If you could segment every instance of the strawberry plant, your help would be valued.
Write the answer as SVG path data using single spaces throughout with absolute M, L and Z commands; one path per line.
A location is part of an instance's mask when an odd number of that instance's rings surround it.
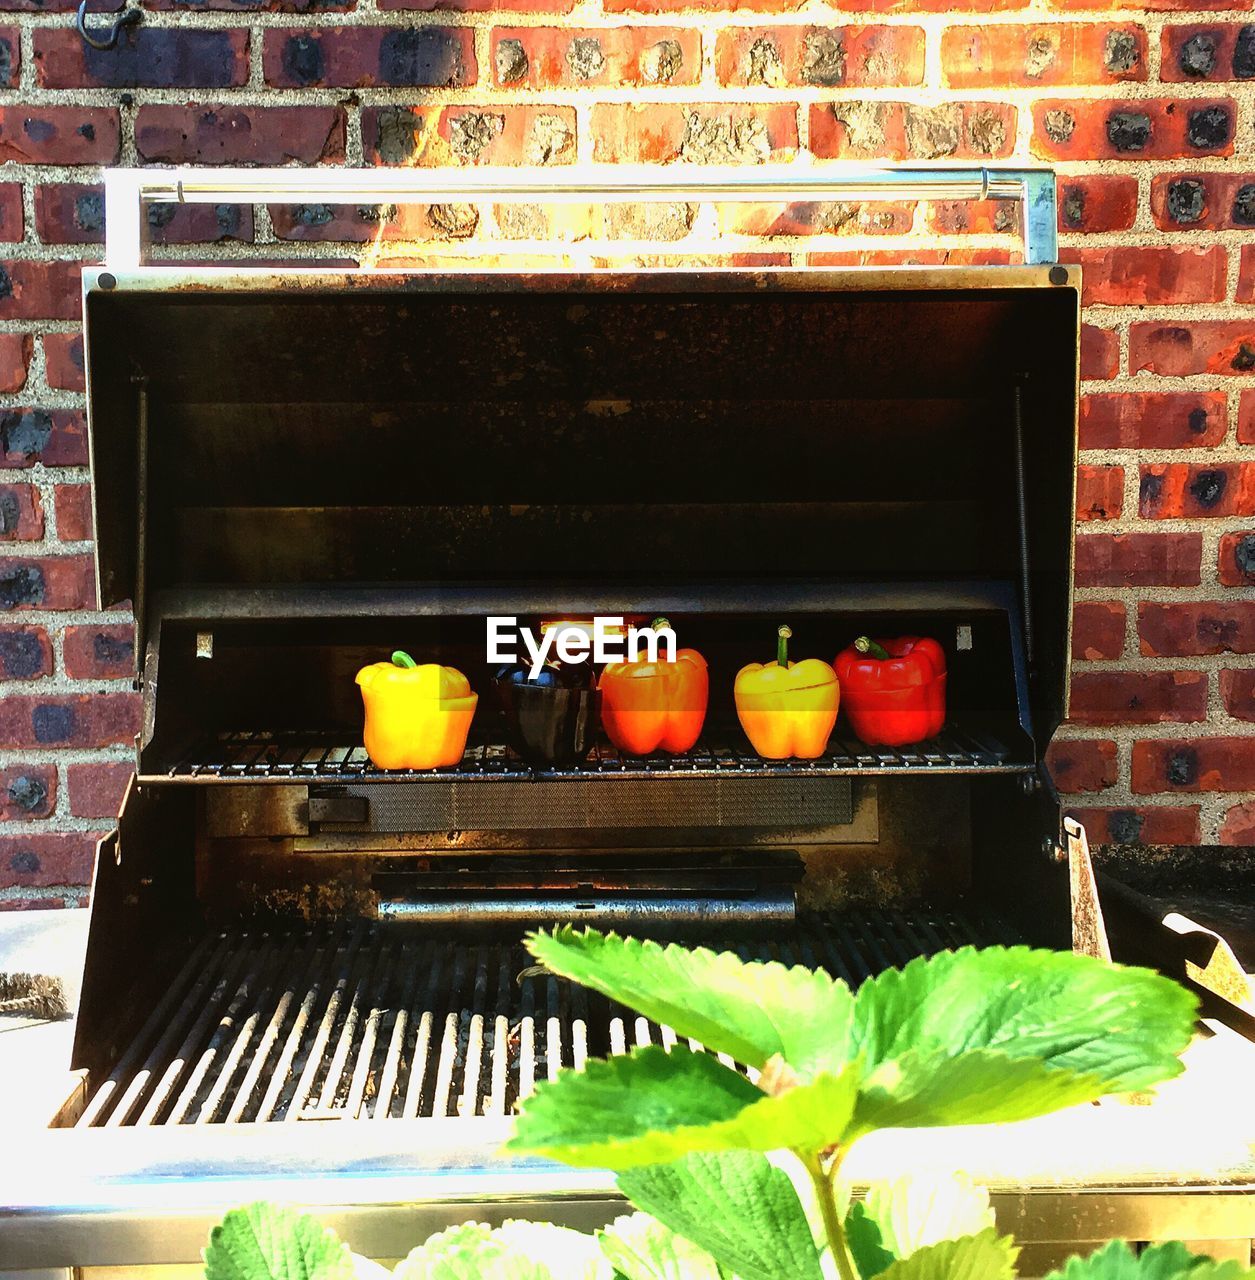
M 1013 1280 L 1018 1250 L 995 1226 L 985 1191 L 961 1183 L 906 1178 L 850 1205 L 839 1171 L 853 1144 L 876 1129 L 989 1123 L 1027 1119 L 1108 1094 L 1145 1088 L 1179 1073 L 1197 1012 L 1193 996 L 1157 974 L 1069 954 L 1018 947 L 949 951 L 881 974 L 853 990 L 819 970 L 743 961 L 734 955 L 565 928 L 531 935 L 527 945 L 538 963 L 672 1028 L 686 1045 L 648 1046 L 539 1085 L 518 1116 L 510 1149 L 615 1172 L 621 1192 L 638 1210 L 592 1236 L 541 1223 L 464 1224 L 439 1233 L 415 1249 L 393 1273 L 402 1280 L 968 1280 Z M 260 1205 L 228 1215 L 206 1250 L 207 1280 L 333 1280 L 376 1273 L 311 1221 Z M 1054 1274 L 1049 1280 L 1231 1280 L 1247 1274 L 1239 1265 L 1194 1257 L 1179 1244 L 1154 1247 L 1138 1256 L 1118 1242 Z

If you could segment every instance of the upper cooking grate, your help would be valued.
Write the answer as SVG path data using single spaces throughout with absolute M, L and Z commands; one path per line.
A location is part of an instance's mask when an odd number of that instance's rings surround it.
M 448 781 L 528 780 L 534 778 L 630 776 L 640 778 L 683 776 L 767 776 L 799 772 L 831 776 L 884 774 L 915 770 L 955 773 L 1015 773 L 1033 768 L 992 735 L 949 729 L 934 739 L 905 748 L 874 747 L 834 734 L 827 753 L 814 760 L 768 761 L 741 745 L 704 743 L 684 755 L 624 756 L 603 740 L 594 747 L 585 761 L 569 769 L 532 770 L 508 747 L 498 744 L 470 746 L 458 767 L 424 771 L 380 770 L 371 763 L 363 747 L 346 740 L 344 733 L 283 731 L 231 733 L 204 738 L 167 768 L 162 775 L 175 779 L 291 779 L 317 782 L 367 778 Z
M 201 940 L 110 1076 L 93 1094 L 78 1124 L 101 1126 L 502 1115 L 558 1070 L 645 1044 L 674 1045 L 675 1034 L 575 984 L 529 970 L 530 960 L 518 941 L 467 944 L 435 932 L 364 925 L 293 932 L 216 932 Z M 723 942 L 744 957 L 822 967 L 853 985 L 890 966 L 953 946 L 1014 940 L 997 922 L 978 925 L 960 912 L 867 910 L 804 917 L 784 939 Z

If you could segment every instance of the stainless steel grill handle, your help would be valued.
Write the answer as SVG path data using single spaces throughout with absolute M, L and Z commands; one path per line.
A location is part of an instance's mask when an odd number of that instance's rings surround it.
M 729 201 L 848 199 L 1012 200 L 1021 203 L 1025 258 L 1030 265 L 1056 261 L 1055 177 L 1051 169 L 927 166 L 871 168 L 844 163 L 737 166 L 600 166 L 367 169 L 322 168 L 118 169 L 106 172 L 106 267 L 124 272 L 142 265 L 147 204 L 163 202 L 196 203 L 313 202 L 355 204 L 543 201 L 549 203 L 673 201 Z

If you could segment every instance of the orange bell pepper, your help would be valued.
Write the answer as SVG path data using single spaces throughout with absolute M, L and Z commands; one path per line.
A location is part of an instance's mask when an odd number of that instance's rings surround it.
M 370 664 L 359 671 L 355 680 L 361 689 L 365 710 L 364 744 L 372 762 L 380 769 L 427 769 L 458 765 L 462 759 L 469 730 L 478 700 L 465 676 L 455 668 L 433 664 L 418 665 L 404 651 L 396 651 L 389 662 Z
M 692 649 L 678 649 L 674 661 L 647 662 L 642 655 L 606 666 L 600 679 L 602 726 L 613 744 L 623 753 L 642 756 L 658 750 L 674 753 L 685 753 L 696 744 L 704 724 L 708 700 L 708 670 L 704 656 Z M 662 617 L 653 623 L 655 629 L 669 624 Z
M 740 669 L 734 682 L 734 698 L 740 723 L 756 752 L 765 759 L 816 758 L 824 753 L 838 713 L 840 691 L 837 676 L 832 666 L 818 658 L 789 663 L 786 646 L 792 634 L 788 626 L 778 628 L 777 660 L 766 664 L 752 663 Z

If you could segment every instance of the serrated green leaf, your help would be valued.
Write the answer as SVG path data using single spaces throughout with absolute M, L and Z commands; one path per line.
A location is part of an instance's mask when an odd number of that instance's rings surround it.
M 713 1257 L 699 1246 L 679 1235 L 649 1214 L 639 1212 L 618 1218 L 598 1235 L 599 1244 L 607 1260 L 625 1280 L 721 1280 L 719 1268 Z
M 714 1051 L 727 1053 L 737 1061 L 758 1068 L 778 1054 L 803 1078 L 842 1064 L 854 998 L 846 985 L 823 972 L 776 963 L 744 962 L 732 953 L 667 945 L 565 926 L 550 933 L 537 933 L 527 940 L 532 955 L 553 972 L 586 985 Z
M 1039 1060 L 1048 1067 L 1096 1078 L 1105 1092 L 1141 1089 L 1180 1072 L 1179 1054 L 1190 1042 L 1197 1009 L 1197 999 L 1177 984 L 1149 970 L 1110 965 L 1085 956 L 1023 947 L 978 949 L 966 948 L 912 961 L 901 970 L 889 970 L 863 984 L 856 996 L 850 1051 L 863 1054 L 869 1073 L 885 1062 L 911 1054 L 957 1057 L 975 1050 L 995 1050 L 1010 1058 Z
M 876 1223 L 883 1246 L 892 1258 L 905 1259 L 921 1248 L 949 1240 L 978 1235 L 996 1225 L 988 1190 L 964 1176 L 919 1174 L 871 1185 L 863 1205 L 868 1217 Z
M 1046 1280 L 1187 1280 L 1236 1280 L 1251 1273 L 1235 1260 L 1219 1262 L 1204 1256 L 1192 1254 L 1185 1245 L 1175 1242 L 1149 1247 L 1137 1256 L 1124 1241 L 1114 1241 L 1086 1258 L 1075 1257 L 1070 1259 L 1061 1270 L 1050 1273 Z
M 212 1231 L 204 1255 L 206 1280 L 354 1280 L 354 1267 L 349 1247 L 311 1216 L 265 1202 L 259 1202 L 230 1211 Z
M 862 1202 L 856 1202 L 851 1207 L 844 1220 L 844 1228 L 846 1243 L 859 1275 L 864 1280 L 872 1280 L 894 1262 L 896 1256 L 885 1247 L 883 1234 L 879 1225 L 871 1216 Z
M 593 1237 L 552 1224 L 525 1220 L 508 1220 L 496 1229 L 481 1223 L 465 1223 L 436 1234 L 412 1251 L 394 1270 L 394 1280 L 612 1280 L 613 1270 Z
M 619 1174 L 619 1189 L 636 1205 L 708 1253 L 742 1280 L 822 1280 L 822 1272 L 810 1225 L 788 1175 L 774 1166 L 760 1153 L 741 1152 L 697 1153 L 668 1164 L 646 1166 Z
M 993 1228 L 975 1235 L 927 1246 L 918 1250 L 909 1258 L 896 1261 L 880 1273 L 879 1280 L 1015 1280 L 1015 1264 L 1019 1251 L 1010 1238 L 998 1235 Z
M 668 1052 L 654 1045 L 605 1061 L 590 1061 L 583 1071 L 563 1070 L 555 1080 L 539 1086 L 518 1116 L 509 1148 L 539 1153 L 575 1165 L 616 1169 L 668 1162 L 693 1151 L 800 1149 L 820 1149 L 837 1141 L 849 1124 L 857 1081 L 853 1071 L 841 1077 L 823 1075 L 777 1096 L 768 1096 L 742 1076 L 711 1057 L 678 1046 Z

